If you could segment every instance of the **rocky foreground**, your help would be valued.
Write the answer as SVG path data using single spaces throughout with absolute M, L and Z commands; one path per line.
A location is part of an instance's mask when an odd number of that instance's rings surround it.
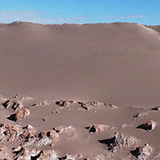
M 150 118 L 150 115 L 156 115 L 160 110 L 159 106 L 152 107 L 149 109 L 138 107 L 131 107 L 121 111 L 121 108 L 114 105 L 100 102 L 88 102 L 69 100 L 46 100 L 39 102 L 28 96 L 17 94 L 11 98 L 0 97 L 1 107 L 0 142 L 0 160 L 12 160 L 10 159 L 18 160 L 74 160 L 78 159 L 83 160 L 89 160 L 122 159 L 126 160 L 128 159 L 135 160 L 133 159 L 142 160 L 153 159 L 157 160 L 160 159 L 159 153 L 154 146 L 147 138 L 153 136 L 150 132 L 159 131 L 159 124 L 153 120 L 144 121 L 143 123 L 140 123 L 144 117 Z M 103 117 L 103 113 L 106 113 L 107 118 L 105 123 L 99 123 Z M 139 134 L 144 135 L 144 138 L 147 133 L 148 137 L 141 140 Z M 128 121 L 124 122 L 122 116 L 126 117 L 127 114 Z M 125 112 L 131 110 L 130 115 Z M 66 123 L 64 122 L 62 118 L 66 119 Z M 107 115 L 107 113 L 112 114 L 112 116 Z M 54 122 L 50 119 L 54 117 Z M 115 120 L 120 122 L 121 124 L 115 122 Z M 80 117 L 84 117 L 83 121 Z M 55 120 L 58 119 L 58 124 Z M 84 122 L 87 124 L 83 126 Z

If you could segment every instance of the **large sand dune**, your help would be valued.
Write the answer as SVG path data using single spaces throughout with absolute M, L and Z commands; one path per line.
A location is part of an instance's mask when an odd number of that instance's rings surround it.
M 160 159 L 160 146 L 158 141 L 160 132 L 159 126 L 160 120 L 159 116 L 160 92 L 160 41 L 159 26 L 145 26 L 137 24 L 123 23 L 101 24 L 86 24 L 80 25 L 74 24 L 52 25 L 45 25 L 21 22 L 15 22 L 10 24 L 0 24 L 0 91 L 4 97 L 0 97 L 1 106 L 0 107 L 0 139 L 0 159 L 6 157 L 13 159 L 20 160 L 24 158 L 25 160 L 34 159 L 40 160 L 49 157 L 54 160 L 62 159 L 71 160 L 83 159 L 84 160 L 132 160 L 136 159 L 141 160 L 152 159 L 156 160 Z M 18 93 L 29 96 L 18 95 L 12 96 Z
M 140 25 L 123 23 L 105 24 L 90 24 L 78 25 L 74 24 L 52 25 L 43 25 L 28 23 L 20 23 L 4 24 L 0 25 L 0 73 L 1 77 L 0 81 L 1 87 L 1 92 L 5 94 L 5 95 L 17 93 L 22 93 L 32 95 L 36 97 L 42 96 L 48 98 L 69 98 L 74 99 L 107 101 L 112 102 L 118 105 L 151 105 L 160 103 L 159 95 L 160 89 L 159 81 L 160 45 L 160 41 L 158 35 L 154 34 L 152 30 L 148 30 Z

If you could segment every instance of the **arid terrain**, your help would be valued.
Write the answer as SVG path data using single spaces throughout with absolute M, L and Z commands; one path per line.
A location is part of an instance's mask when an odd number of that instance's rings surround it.
M 22 22 L 14 22 L 10 24 L 0 24 L 0 94 L 0 160 L 105 160 L 160 160 L 160 145 L 159 141 L 160 129 L 160 39 L 160 26 L 145 26 L 134 23 L 91 24 L 82 24 L 45 25 Z

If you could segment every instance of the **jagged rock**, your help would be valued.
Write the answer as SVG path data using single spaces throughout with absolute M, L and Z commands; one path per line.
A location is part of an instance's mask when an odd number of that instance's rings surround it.
M 23 102 L 26 101 L 33 99 L 32 98 L 28 96 L 19 94 L 16 94 L 15 96 L 10 99 L 7 100 L 3 103 L 2 104 L 5 108 L 9 108 L 10 107 L 14 110 L 16 111 L 17 110 L 22 108 L 23 106 Z
M 98 107 L 103 106 L 108 104 L 101 102 L 78 102 L 78 104 L 80 104 L 82 108 L 84 108 L 86 110 L 90 110 L 90 108 L 94 107 Z
M 101 140 L 98 142 L 106 144 L 108 148 L 108 150 L 112 152 L 116 152 L 117 150 L 122 149 L 128 148 L 134 145 L 139 142 L 136 138 L 132 136 L 126 135 L 119 133 L 115 133 L 115 136 L 113 138 L 104 140 Z
M 54 102 L 58 105 L 62 107 L 66 107 L 67 108 L 74 104 L 76 102 L 72 100 L 60 100 L 58 101 Z
M 28 117 L 30 113 L 31 112 L 27 109 L 21 109 L 23 110 L 18 110 L 15 115 L 15 121 L 20 121 Z
M 132 155 L 134 155 L 135 156 L 137 160 L 147 160 L 150 155 L 151 155 L 152 149 L 150 145 L 148 144 L 143 145 L 145 146 L 137 147 L 136 150 L 132 151 L 131 150 Z
M 160 111 L 160 106 L 155 106 L 157 107 L 154 107 L 150 110 L 156 111 Z
M 18 110 L 15 114 L 11 114 L 8 118 L 9 120 L 14 121 L 21 121 L 26 118 L 30 115 L 30 111 L 27 109 L 20 109 L 22 110 Z
M 23 132 L 24 133 L 20 134 L 20 138 L 23 139 L 28 139 L 32 137 L 33 137 L 36 132 L 36 131 L 31 125 L 27 125 L 27 126 L 23 128 Z
M 59 126 L 55 128 L 52 129 L 55 130 L 57 133 L 61 133 L 59 134 L 70 131 L 72 130 L 73 132 L 75 129 L 71 126 L 66 126 L 68 127 L 63 126 Z
M 55 102 L 56 101 L 50 100 L 44 100 L 46 101 L 34 103 L 32 106 L 36 106 L 34 107 L 41 106 L 47 106 Z
M 90 133 L 98 133 L 103 131 L 107 128 L 109 127 L 109 126 L 102 124 L 96 124 L 98 125 L 93 125 L 85 128 L 88 129 Z
M 19 125 L 5 124 L 1 124 L 0 127 L 0 142 L 4 141 L 5 140 L 9 141 L 13 141 L 17 138 L 19 138 L 19 135 L 23 133 L 23 131 Z
M 114 135 L 115 140 L 115 144 L 113 145 L 116 145 L 112 148 L 122 149 L 127 148 L 135 144 L 137 141 L 134 137 L 126 135 L 121 134 L 119 133 L 115 133 L 115 137 Z
M 58 157 L 55 151 L 53 150 L 45 150 L 41 151 L 37 159 L 38 160 L 58 160 Z
M 28 149 L 24 147 L 21 147 L 20 151 L 18 152 L 14 158 L 17 160 L 30 160 L 30 153 Z
M 35 157 L 40 153 L 39 151 L 32 149 L 34 150 L 29 150 L 28 148 L 19 146 L 17 148 L 13 149 L 13 153 L 17 154 L 14 156 L 14 159 L 17 160 L 30 160 Z
M 155 122 L 152 120 L 151 120 L 147 122 L 138 126 L 137 128 L 140 128 L 145 130 L 150 131 L 154 130 L 156 126 L 156 122 Z
M 51 144 L 57 140 L 58 140 L 59 137 L 57 132 L 56 134 L 56 131 L 52 130 L 47 130 L 49 131 L 44 131 L 39 133 L 39 134 L 32 137 L 28 139 L 28 142 L 24 143 L 23 147 L 24 146 L 38 146 L 36 147 L 44 145 Z
M 33 104 L 32 106 L 45 106 L 50 104 L 46 101 L 42 102 L 38 102 Z
M 28 100 L 32 100 L 33 98 L 26 95 L 16 94 L 13 98 L 12 96 L 12 100 L 18 101 L 22 101 L 23 102 Z
M 144 111 L 146 112 L 141 112 L 133 116 L 134 119 L 137 118 L 135 119 L 139 118 L 144 117 L 142 116 L 148 115 L 149 111 Z
M 41 151 L 33 149 L 29 149 L 25 147 L 18 146 L 18 147 L 13 150 L 13 153 L 17 154 L 14 157 L 15 160 L 29 160 L 33 159 L 40 160 L 58 160 L 58 158 L 56 152 L 53 150 L 43 150 Z
M 16 111 L 17 110 L 22 108 L 23 107 L 21 102 L 16 102 L 12 100 L 9 100 L 5 101 L 2 105 L 6 108 L 11 108 Z
M 12 152 L 15 153 L 17 153 L 21 151 L 22 146 L 17 146 L 14 148 L 12 148 Z
M 113 104 L 109 104 L 110 107 L 114 109 L 119 108 L 117 106 Z
M 0 142 L 4 141 L 5 140 L 13 142 L 16 139 L 24 139 L 28 140 L 29 138 L 33 137 L 36 131 L 31 125 L 27 125 L 26 127 L 22 128 L 20 128 L 22 127 L 18 125 L 6 124 L 1 124 L 0 127 Z
M 114 135 L 115 138 L 116 148 L 121 149 L 127 148 L 132 146 L 138 142 L 138 141 L 135 137 L 127 135 L 124 135 L 120 133 L 115 133 L 115 137 Z

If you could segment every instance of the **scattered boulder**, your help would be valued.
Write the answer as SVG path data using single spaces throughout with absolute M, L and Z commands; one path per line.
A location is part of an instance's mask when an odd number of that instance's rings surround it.
M 150 155 L 151 155 L 152 149 L 150 145 L 148 144 L 143 145 L 145 146 L 138 147 L 133 151 L 131 151 L 131 154 L 135 156 L 137 160 L 147 160 Z
M 27 109 L 21 109 L 23 110 L 18 110 L 15 115 L 15 121 L 20 121 L 26 118 L 30 115 L 30 111 Z
M 27 109 L 21 109 L 23 110 L 18 110 L 15 114 L 11 114 L 8 118 L 9 120 L 14 121 L 21 121 L 26 118 L 30 115 L 30 111 Z
M 2 141 L 6 140 L 10 142 L 13 142 L 16 138 L 18 139 L 20 134 L 24 133 L 23 132 L 23 131 L 19 125 L 5 124 L 0 124 L 0 142 L 4 142 Z
M 53 111 L 50 112 L 56 114 L 57 114 L 61 113 L 57 110 L 53 110 Z
M 150 131 L 154 130 L 156 126 L 156 122 L 155 122 L 152 120 L 151 120 L 147 122 L 138 126 L 137 128 L 143 129 L 149 131 Z
M 26 139 L 27 140 L 33 137 L 36 132 L 36 130 L 30 125 L 25 126 L 27 127 L 23 127 L 23 132 L 24 133 L 20 134 L 20 139 Z
M 146 112 L 141 112 L 133 116 L 133 119 L 137 119 L 142 117 L 148 115 L 149 111 L 144 111 Z
M 12 97 L 12 100 L 18 101 L 22 101 L 22 102 L 30 100 L 34 99 L 33 98 L 29 96 L 20 94 L 16 94 L 16 95 Z
M 128 148 L 132 146 L 138 142 L 138 140 L 134 137 L 128 135 L 124 135 L 120 133 L 115 133 L 115 137 L 114 135 L 115 141 L 115 145 L 116 143 L 115 147 L 112 148 L 122 149 L 127 148 Z
M 14 157 L 14 159 L 19 160 L 30 160 L 30 156 L 31 158 L 29 150 L 27 148 L 23 147 L 21 147 L 19 152 L 18 150 L 17 153 Z
M 13 153 L 15 153 L 14 159 L 17 160 L 25 160 L 38 159 L 36 158 L 37 156 L 40 152 L 34 149 L 30 150 L 28 148 L 19 146 L 13 149 Z
M 96 125 L 92 125 L 88 127 L 85 128 L 88 129 L 90 133 L 98 133 L 103 131 L 107 128 L 109 127 L 109 126 L 102 124 L 98 124 Z
M 75 103 L 73 100 L 60 100 L 55 102 L 58 106 L 62 107 L 66 107 L 67 108 L 71 106 Z
M 98 107 L 108 105 L 106 103 L 100 102 L 78 102 L 78 104 L 80 104 L 83 109 L 88 110 L 89 110 L 94 107 Z
M 42 121 L 47 122 L 48 121 L 47 118 L 43 118 Z
M 41 151 L 33 149 L 29 149 L 25 147 L 18 146 L 18 148 L 17 146 L 14 150 L 13 148 L 13 153 L 15 153 L 14 159 L 17 160 L 29 160 L 33 159 L 38 160 L 58 160 L 58 158 L 56 152 L 53 150 L 43 150 Z
M 59 126 L 55 128 L 52 129 L 54 130 L 58 133 L 60 134 L 65 132 L 72 131 L 70 130 L 74 131 L 75 129 L 71 126 Z
M 1 104 L 5 107 L 3 108 L 11 108 L 16 111 L 19 109 L 21 109 L 23 106 L 23 102 L 26 101 L 33 99 L 32 98 L 28 96 L 19 94 L 16 94 L 16 95 L 12 97 L 12 98 L 7 100 L 3 103 Z
M 2 105 L 6 108 L 11 108 L 16 111 L 17 110 L 22 108 L 23 107 L 21 102 L 16 102 L 12 100 L 9 100 L 5 101 Z
M 51 100 L 44 100 L 46 101 L 34 103 L 32 106 L 36 107 L 39 106 L 47 106 L 55 102 Z
M 156 111 L 160 111 L 160 106 L 155 106 L 157 107 L 154 107 L 150 110 Z
M 114 109 L 119 108 L 117 106 L 113 104 L 109 104 L 110 107 Z
M 58 133 L 55 132 L 57 131 L 51 130 L 47 130 L 49 131 L 45 131 L 41 132 L 38 134 L 28 139 L 28 142 L 24 143 L 23 147 L 24 146 L 38 146 L 36 147 L 49 144 L 54 144 L 52 143 L 59 139 Z
M 4 142 L 2 141 L 6 140 L 10 142 L 12 142 L 16 139 L 21 139 L 19 140 L 23 139 L 27 140 L 32 137 L 33 137 L 36 132 L 36 130 L 30 125 L 25 126 L 27 127 L 20 128 L 22 127 L 18 125 L 6 124 L 1 124 L 0 127 L 0 142 Z
M 38 157 L 37 160 L 58 160 L 58 157 L 55 151 L 53 150 L 45 150 L 41 151 L 39 155 L 36 157 Z
M 136 138 L 132 136 L 126 135 L 119 133 L 115 133 L 115 136 L 113 138 L 104 140 L 101 140 L 98 142 L 106 144 L 108 148 L 108 150 L 112 152 L 116 152 L 117 150 L 122 149 L 128 148 L 134 145 L 139 142 Z

